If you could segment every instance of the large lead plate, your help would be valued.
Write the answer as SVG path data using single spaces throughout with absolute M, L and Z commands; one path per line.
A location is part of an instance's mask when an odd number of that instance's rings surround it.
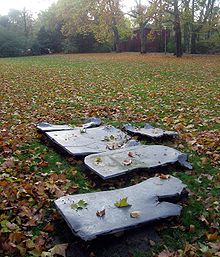
M 172 148 L 166 146 L 158 145 L 141 145 L 139 146 L 131 147 L 104 153 L 94 154 L 87 156 L 84 161 L 87 166 L 97 174 L 104 179 L 107 179 L 122 175 L 132 171 L 142 169 L 153 168 L 175 163 L 178 163 L 183 166 L 190 169 L 193 167 L 187 161 L 187 155 L 180 152 Z
M 95 153 L 104 152 L 109 150 L 113 150 L 121 148 L 128 140 L 130 137 L 128 136 L 120 130 L 115 128 L 111 126 L 99 126 L 101 127 L 85 129 L 81 127 L 77 128 L 71 130 L 46 132 L 46 135 L 55 143 L 68 152 L 73 155 L 80 156 L 84 156 Z
M 71 229 L 74 234 L 85 240 L 91 240 L 100 235 L 104 235 L 126 230 L 150 222 L 168 217 L 180 215 L 181 210 L 181 206 L 169 202 L 181 195 L 186 186 L 178 179 L 174 177 L 165 180 L 158 177 L 154 177 L 136 185 L 122 189 L 76 195 L 66 196 L 62 197 L 55 201 L 56 206 Z M 115 206 L 115 202 L 123 198 L 127 198 L 127 202 L 132 206 L 122 208 L 118 208 Z M 87 204 L 86 208 L 80 209 L 78 210 L 71 208 L 71 205 L 80 201 L 80 200 L 84 200 Z M 105 214 L 102 218 L 97 216 L 97 211 L 104 210 L 105 208 Z M 131 212 L 135 211 L 139 213 L 138 217 L 134 218 L 131 217 Z

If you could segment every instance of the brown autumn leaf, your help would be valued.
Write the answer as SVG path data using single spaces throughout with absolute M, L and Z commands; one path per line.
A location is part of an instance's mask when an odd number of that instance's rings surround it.
M 138 211 L 133 211 L 131 212 L 130 213 L 130 217 L 133 218 L 139 218 L 140 217 L 140 213 L 142 212 Z
M 194 233 L 195 231 L 195 225 L 190 224 L 192 225 L 189 226 L 189 231 L 190 233 Z
M 123 163 L 125 166 L 128 166 L 132 164 L 132 160 L 130 159 L 128 160 L 124 160 Z
M 24 233 L 19 231 L 14 232 L 10 233 L 9 238 L 10 243 L 17 244 L 21 243 L 26 237 Z
M 96 215 L 99 217 L 103 217 L 105 214 L 105 209 L 102 210 L 98 211 L 97 210 Z
M 135 156 L 135 152 L 133 152 L 129 151 L 128 154 L 129 157 L 134 158 Z
M 53 232 L 54 230 L 54 225 L 52 223 L 48 223 L 42 230 L 46 232 Z
M 199 217 L 199 221 L 200 220 L 206 224 L 208 227 L 209 223 L 205 217 L 206 216 L 202 215 Z
M 160 179 L 165 180 L 169 179 L 170 177 L 170 175 L 166 174 L 160 174 L 159 177 Z
M 42 160 L 38 165 L 40 167 L 46 167 L 50 164 L 46 161 Z
M 53 255 L 51 256 L 59 255 L 65 257 L 66 257 L 66 250 L 68 246 L 68 244 L 58 244 L 56 245 L 48 251 Z
M 212 242 L 208 242 L 207 245 L 208 245 L 212 248 L 216 250 L 220 251 L 220 241 L 214 243 Z
M 77 185 L 72 185 L 68 187 L 67 192 L 68 194 L 72 194 L 76 193 L 79 189 L 79 186 Z
M 205 233 L 207 240 L 211 241 L 220 240 L 220 236 L 219 236 L 218 232 L 212 233 L 205 232 L 207 233 Z
M 179 257 L 174 253 L 176 252 L 170 252 L 169 250 L 165 250 L 163 251 L 156 256 L 157 257 Z
M 51 185 L 48 185 L 48 187 L 51 193 L 55 195 L 54 196 L 57 198 L 61 198 L 60 197 L 64 196 L 64 192 L 56 185 L 55 184 Z

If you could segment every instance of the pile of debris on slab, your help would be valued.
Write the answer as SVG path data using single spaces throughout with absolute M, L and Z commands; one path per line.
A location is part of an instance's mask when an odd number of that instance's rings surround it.
M 157 140 L 177 137 L 177 133 L 173 131 L 166 131 L 159 128 L 155 128 L 148 124 L 142 128 L 138 128 L 128 124 L 123 126 L 123 131 L 112 126 L 103 126 L 99 118 L 90 118 L 86 123 L 79 127 L 73 127 L 70 125 L 55 125 L 44 122 L 37 125 L 38 130 L 45 134 L 48 139 L 56 145 L 73 156 L 80 156 L 84 158 L 84 162 L 89 169 L 104 180 L 123 175 L 133 171 L 146 170 L 165 166 L 176 163 L 185 168 L 192 169 L 191 165 L 187 160 L 187 155 L 173 148 L 162 145 L 144 145 L 131 138 L 136 135 L 140 137 Z M 129 229 L 150 222 L 168 217 L 180 215 L 181 209 L 180 205 L 173 203 L 174 199 L 181 199 L 181 195 L 185 192 L 186 186 L 178 179 L 168 175 L 151 178 L 139 184 L 126 188 L 108 191 L 75 195 L 67 195 L 55 201 L 56 206 L 71 229 L 74 234 L 80 237 L 84 240 L 91 240 L 99 236 L 113 233 Z

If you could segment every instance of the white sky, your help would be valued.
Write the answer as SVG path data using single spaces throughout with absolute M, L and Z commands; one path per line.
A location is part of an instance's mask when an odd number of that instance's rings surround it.
M 57 1 L 58 0 L 0 0 L 0 15 L 6 15 L 10 9 L 14 9 L 21 10 L 24 8 L 31 11 L 34 15 L 34 16 L 42 10 L 46 10 L 51 4 Z M 133 6 L 135 1 L 133 0 L 123 0 L 123 3 L 125 10 L 130 10 L 130 7 Z
M 2 15 L 6 15 L 10 9 L 14 9 L 21 10 L 24 8 L 31 11 L 35 16 L 39 11 L 47 9 L 51 4 L 57 1 L 58 0 L 0 0 L 0 14 Z

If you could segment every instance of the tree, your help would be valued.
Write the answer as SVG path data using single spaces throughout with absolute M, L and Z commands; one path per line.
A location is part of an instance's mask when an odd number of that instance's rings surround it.
M 158 8 L 158 4 L 157 0 L 151 2 L 149 6 L 145 5 L 142 4 L 141 0 L 136 0 L 136 5 L 131 11 L 129 14 L 134 20 L 134 23 L 137 24 L 140 31 L 140 42 L 141 40 L 140 52 L 143 54 L 147 52 L 146 45 L 147 37 L 146 32 L 146 28 L 148 24 L 150 21 L 154 21 L 156 19 Z
M 35 44 L 40 48 L 45 49 L 49 48 L 52 52 L 56 52 L 57 53 L 62 51 L 63 49 L 63 45 L 64 37 L 61 30 L 62 28 L 62 21 L 58 15 L 57 5 L 53 4 L 45 11 L 40 13 L 35 23 Z
M 120 52 L 119 45 L 122 35 L 125 36 L 130 29 L 129 24 L 121 11 L 120 0 L 80 0 L 82 1 L 76 0 L 71 1 L 69 0 L 59 0 L 57 3 L 57 7 L 59 11 L 59 16 L 63 23 L 62 30 L 63 33 L 66 38 L 75 36 L 78 34 L 88 34 L 92 33 L 96 41 L 100 43 L 109 43 L 111 42 L 113 46 L 113 50 Z
M 18 10 L 12 9 L 9 11 L 8 16 L 10 26 L 10 30 L 14 32 L 19 34 L 24 37 L 25 41 L 25 47 L 28 48 L 29 46 L 30 41 L 32 38 L 33 25 L 33 21 L 32 14 L 24 8 L 22 11 Z
M 7 29 L 2 26 L 0 26 L 0 57 L 11 57 L 18 56 L 22 54 L 22 49 L 24 45 L 23 42 L 24 41 L 20 39 L 18 35 L 15 35 L 15 33 L 7 30 Z
M 4 57 L 9 56 L 14 56 L 23 55 L 25 54 L 27 49 L 30 48 L 31 43 L 32 39 L 32 29 L 33 21 L 31 13 L 25 10 L 25 9 L 21 11 L 13 9 L 9 11 L 8 15 L 2 16 L 0 16 L 0 56 Z
M 199 42 L 199 36 L 204 27 L 208 28 L 207 33 L 208 38 L 212 29 L 212 22 L 214 18 L 215 14 L 214 16 L 215 5 L 217 1 L 215 0 L 206 0 L 200 1 L 192 0 L 192 28 L 191 47 L 191 53 L 196 53 L 196 44 L 198 40 Z M 196 18 L 196 12 L 198 16 Z M 219 24 L 215 24 L 218 26 L 219 28 Z
M 165 11 L 169 13 L 172 17 L 173 23 L 173 27 L 175 35 L 175 54 L 177 57 L 181 57 L 183 53 L 182 46 L 182 37 L 181 30 L 180 17 L 179 4 L 178 0 L 166 0 L 166 4 Z

